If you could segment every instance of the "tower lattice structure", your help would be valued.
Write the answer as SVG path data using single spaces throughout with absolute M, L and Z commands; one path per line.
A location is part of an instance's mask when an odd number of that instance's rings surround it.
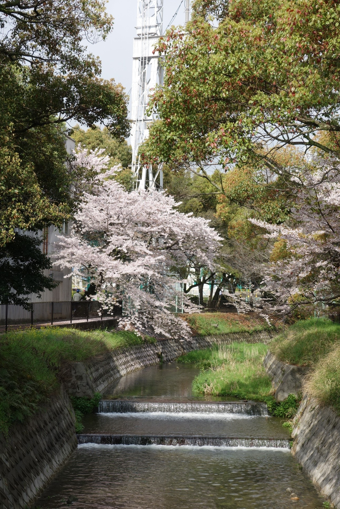
M 157 54 L 153 54 L 154 47 L 163 31 L 163 0 L 137 0 L 137 15 L 136 36 L 134 40 L 133 53 L 133 66 L 131 100 L 131 112 L 132 128 L 131 133 L 132 155 L 132 170 L 136 180 L 138 189 L 153 188 L 163 188 L 163 175 L 161 167 L 154 171 L 151 165 L 147 167 L 142 165 L 140 159 L 138 152 L 139 147 L 148 136 L 148 129 L 151 122 L 155 120 L 156 113 L 147 114 L 147 108 L 150 92 L 158 85 L 162 85 L 163 81 L 163 71 Z

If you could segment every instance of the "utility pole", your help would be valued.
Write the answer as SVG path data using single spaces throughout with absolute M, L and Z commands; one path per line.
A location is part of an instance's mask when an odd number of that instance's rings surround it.
M 185 0 L 185 24 L 187 24 L 189 22 L 190 18 L 190 0 Z
M 160 167 L 156 173 L 151 166 L 142 166 L 138 152 L 140 145 L 148 138 L 149 132 L 149 126 L 157 117 L 156 112 L 152 112 L 149 116 L 146 112 L 150 93 L 158 85 L 163 85 L 163 70 L 160 65 L 158 55 L 153 53 L 153 49 L 163 32 L 163 0 L 137 0 L 137 15 L 136 36 L 134 40 L 133 53 L 133 66 L 131 100 L 131 112 L 132 128 L 131 133 L 132 155 L 132 171 L 137 183 L 137 189 L 156 188 L 163 188 L 163 173 Z

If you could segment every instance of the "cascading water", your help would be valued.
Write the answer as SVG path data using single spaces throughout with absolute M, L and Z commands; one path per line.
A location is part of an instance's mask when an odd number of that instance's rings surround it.
M 232 414 L 230 413 L 262 416 L 268 416 L 267 406 L 263 403 L 245 402 L 218 402 L 214 403 L 206 402 L 146 402 L 126 400 L 104 400 L 100 402 L 98 410 L 101 413 L 136 413 L 141 412 L 150 413 L 154 412 L 175 413 L 187 413 L 210 414 Z
M 90 435 L 82 434 L 78 436 L 78 444 L 88 444 L 90 443 L 104 445 L 133 445 L 148 446 L 152 445 L 175 446 L 187 446 L 202 447 L 206 446 L 215 447 L 223 447 L 262 448 L 266 447 L 273 448 L 289 449 L 289 440 L 259 438 L 255 439 L 219 437 L 187 436 L 147 436 L 125 435 Z
M 296 500 L 298 507 L 306 509 L 320 509 L 322 501 L 289 452 L 289 435 L 280 420 L 268 416 L 267 408 L 263 403 L 196 400 L 191 391 L 191 383 L 197 371 L 172 365 L 160 369 L 155 366 L 124 377 L 111 394 L 121 399 L 101 401 L 98 413 L 84 420 L 84 433 L 78 435 L 79 447 L 71 460 L 43 494 L 36 506 L 46 509 L 58 509 L 68 503 L 76 509 L 86 508 L 159 509 L 195 509 L 201 507 L 205 509 L 288 509 Z

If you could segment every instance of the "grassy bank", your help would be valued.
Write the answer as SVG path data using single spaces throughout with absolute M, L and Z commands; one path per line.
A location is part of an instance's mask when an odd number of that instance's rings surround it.
M 271 383 L 262 365 L 263 359 L 267 351 L 267 346 L 263 344 L 234 343 L 229 345 L 220 345 L 208 350 L 192 352 L 180 358 L 179 362 L 187 363 L 189 362 L 202 369 L 202 371 L 194 380 L 193 387 L 196 392 L 202 393 L 207 395 L 226 396 L 233 396 L 237 398 L 260 400 L 269 395 L 271 388 Z
M 310 394 L 316 398 L 320 403 L 332 406 L 340 415 L 340 325 L 332 322 L 326 319 L 312 319 L 301 321 L 296 323 L 276 338 L 270 345 L 270 349 L 281 361 L 296 365 L 307 366 L 310 368 L 310 374 L 306 381 L 305 387 Z
M 254 313 L 246 315 L 234 313 L 203 313 L 188 315 L 186 320 L 192 329 L 194 335 L 204 336 L 209 335 L 224 334 L 236 332 L 251 332 L 265 330 L 269 328 L 265 320 Z
M 271 413 L 276 416 L 288 418 L 295 414 L 297 407 L 297 399 L 293 397 L 282 403 L 277 403 L 271 394 L 272 390 L 271 381 L 263 367 L 263 360 L 268 348 L 265 344 L 234 343 L 229 345 L 220 345 L 208 350 L 191 352 L 179 358 L 177 362 L 193 364 L 201 369 L 200 374 L 194 379 L 193 386 L 194 391 L 201 394 L 235 398 L 266 402 Z
M 37 411 L 40 405 L 46 401 L 56 391 L 60 384 L 59 370 L 64 362 L 83 361 L 94 356 L 103 354 L 111 350 L 121 347 L 132 346 L 143 342 L 142 338 L 130 332 L 91 331 L 87 332 L 71 329 L 46 328 L 38 330 L 34 329 L 10 333 L 0 336 L 0 431 L 7 433 L 11 425 L 17 422 L 22 422 Z
M 275 338 L 270 345 L 270 351 L 280 360 L 290 364 L 314 367 L 317 362 L 328 354 L 340 339 L 340 325 L 334 323 L 327 319 L 313 318 L 297 322 Z

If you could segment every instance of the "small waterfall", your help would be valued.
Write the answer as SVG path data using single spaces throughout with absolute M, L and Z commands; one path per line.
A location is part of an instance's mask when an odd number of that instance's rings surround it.
M 217 402 L 213 403 L 203 402 L 149 402 L 125 400 L 102 400 L 99 404 L 98 413 L 151 413 L 155 412 L 172 413 L 184 413 L 223 414 L 243 414 L 255 416 L 268 416 L 267 404 L 254 402 Z
M 232 447 L 253 448 L 255 447 L 289 449 L 289 441 L 284 439 L 247 438 L 210 437 L 194 436 L 169 436 L 126 435 L 82 434 L 78 434 L 78 444 L 123 445 L 139 445 L 146 446 L 150 445 L 173 446 L 192 446 Z

